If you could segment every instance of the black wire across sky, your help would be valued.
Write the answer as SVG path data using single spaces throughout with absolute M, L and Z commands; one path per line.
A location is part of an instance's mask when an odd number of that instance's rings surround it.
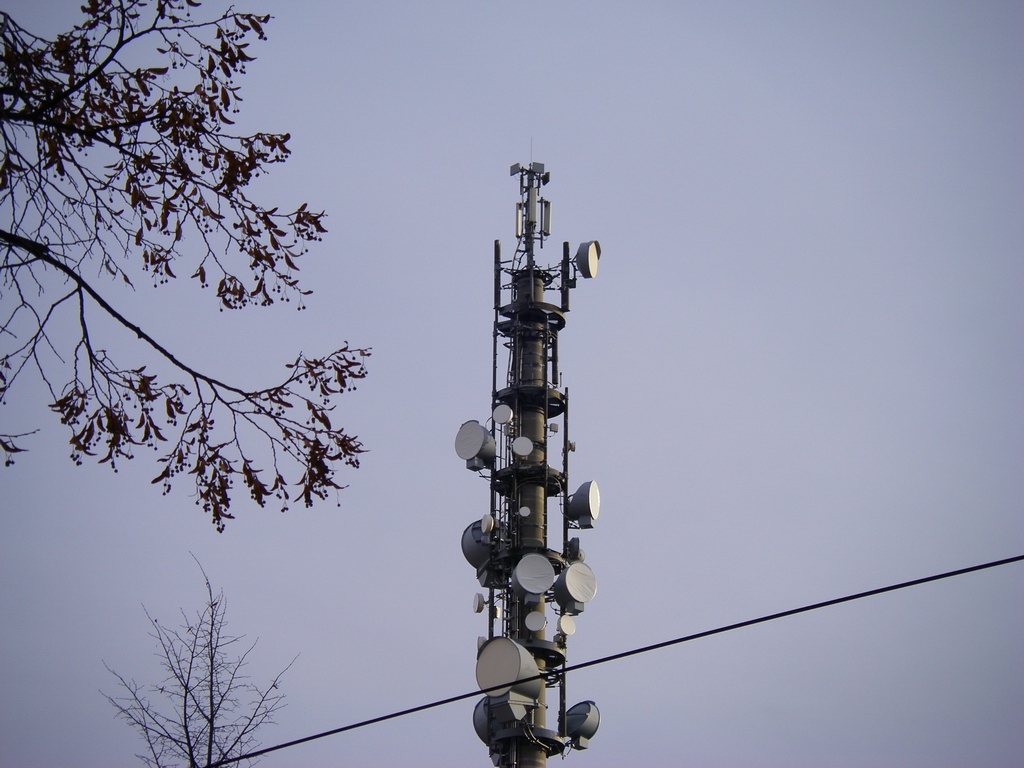
M 882 594 L 1009 564 L 1024 560 L 1024 555 L 1016 556 L 874 589 L 804 606 L 633 649 L 564 667 L 564 674 L 575 671 L 708 637 L 816 610 Z M 539 675 L 534 678 L 526 678 L 497 685 L 487 689 L 480 689 L 351 724 L 209 764 L 206 768 L 218 768 L 330 736 L 439 707 L 459 701 L 475 697 L 490 690 L 503 688 L 516 682 L 522 682 L 543 677 Z

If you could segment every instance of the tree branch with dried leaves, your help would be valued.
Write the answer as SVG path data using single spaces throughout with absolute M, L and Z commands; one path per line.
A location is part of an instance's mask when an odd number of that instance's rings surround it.
M 4 148 L 0 178 L 0 403 L 26 372 L 35 370 L 52 397 L 52 409 L 70 430 L 71 458 L 78 464 L 88 455 L 115 467 L 142 446 L 161 450 L 156 482 L 168 492 L 175 477 L 190 475 L 199 503 L 223 531 L 237 481 L 260 506 L 273 499 L 285 508 L 293 495 L 309 505 L 341 488 L 334 478 L 337 465 L 357 466 L 364 446 L 329 418 L 336 398 L 363 378 L 368 350 L 344 346 L 320 358 L 298 354 L 281 384 L 253 391 L 196 368 L 112 305 L 110 291 L 132 289 L 139 279 L 162 285 L 185 273 L 214 292 L 224 310 L 294 301 L 301 310 L 309 292 L 299 285 L 298 261 L 325 232 L 324 215 L 302 204 L 290 212 L 259 202 L 251 194 L 252 182 L 289 157 L 288 134 L 234 134 L 231 127 L 241 99 L 237 81 L 253 58 L 248 49 L 254 39 L 262 40 L 269 17 L 230 9 L 211 20 L 196 19 L 196 0 L 88 0 L 82 23 L 51 41 L 32 35 L 0 11 L 0 140 Z M 131 332 L 148 355 L 176 372 L 175 380 L 162 382 L 144 366 L 119 366 L 94 334 L 97 311 Z M 32 433 L 0 434 L 0 447 L 9 465 Z M 67 324 L 56 320 L 74 306 L 74 339 L 65 339 Z

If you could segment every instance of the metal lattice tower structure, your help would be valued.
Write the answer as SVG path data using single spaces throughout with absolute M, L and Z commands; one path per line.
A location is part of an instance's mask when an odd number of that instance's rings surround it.
M 595 703 L 587 700 L 567 709 L 565 670 L 568 638 L 575 632 L 575 620 L 596 593 L 596 582 L 574 530 L 592 528 L 599 513 L 599 490 L 591 480 L 569 494 L 569 456 L 576 448 L 569 438 L 569 391 L 562 386 L 558 352 L 559 332 L 565 327 L 570 293 L 578 278 L 596 276 L 601 249 L 596 240 L 583 243 L 572 258 L 568 241 L 563 244 L 561 261 L 553 268 L 539 265 L 536 253 L 550 234 L 551 205 L 540 193 L 550 178 L 542 163 L 511 166 L 511 176 L 518 176 L 521 198 L 516 207 L 516 250 L 510 259 L 502 259 L 500 240 L 494 245 L 494 299 L 492 417 L 485 422 L 467 421 L 456 436 L 456 451 L 469 468 L 489 480 L 490 510 L 463 532 L 462 549 L 487 594 L 476 594 L 473 607 L 488 616 L 487 637 L 480 637 L 476 670 L 478 686 L 487 693 L 474 710 L 474 726 L 497 768 L 536 768 L 568 749 L 586 749 L 601 720 Z M 549 517 L 560 523 L 557 550 L 549 542 Z

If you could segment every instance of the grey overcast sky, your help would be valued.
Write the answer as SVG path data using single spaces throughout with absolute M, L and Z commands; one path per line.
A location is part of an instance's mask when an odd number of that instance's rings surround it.
M 582 542 L 599 587 L 569 646 L 571 663 L 864 589 L 1024 553 L 1024 12 L 1021 2 L 338 2 L 238 0 L 237 6 L 275 15 L 244 84 L 240 128 L 291 131 L 294 157 L 265 183 L 284 207 L 306 201 L 329 212 L 330 236 L 305 261 L 310 307 L 225 315 L 190 282 L 109 298 L 190 363 L 249 386 L 273 382 L 295 351 L 326 352 L 344 341 L 374 348 L 369 377 L 337 410 L 372 450 L 338 501 L 286 513 L 245 507 L 219 536 L 182 487 L 162 498 L 147 458 L 119 470 L 75 465 L 37 384 L 26 380 L 0 411 L 7 425 L 44 429 L 0 480 L 0 764 L 6 768 L 130 766 L 142 745 L 99 695 L 115 689 L 104 663 L 143 682 L 158 675 L 142 604 L 164 624 L 202 604 L 202 582 L 192 552 L 227 595 L 229 630 L 259 640 L 249 672 L 263 680 L 301 654 L 284 681 L 289 705 L 261 737 L 265 746 L 473 689 L 476 640 L 486 627 L 469 606 L 478 584 L 458 545 L 464 527 L 488 509 L 486 484 L 465 470 L 452 448 L 459 424 L 489 415 L 492 240 L 513 244 L 514 162 L 544 161 L 550 171 L 555 236 L 543 253 L 555 262 L 561 241 L 601 240 L 601 275 L 577 288 L 561 345 L 563 375 L 572 392 L 573 482 L 599 480 L 603 515 Z M 1020 766 L 1024 747 L 1024 567 L 1012 565 L 591 668 L 570 677 L 570 698 L 597 700 L 604 722 L 589 751 L 569 757 L 578 766 L 813 767 Z M 471 724 L 472 700 L 266 756 L 262 766 L 489 766 Z M 79 0 L 6 0 L 3 8 L 29 30 L 50 36 L 77 21 Z M 130 360 L 134 349 L 117 336 L 109 344 Z

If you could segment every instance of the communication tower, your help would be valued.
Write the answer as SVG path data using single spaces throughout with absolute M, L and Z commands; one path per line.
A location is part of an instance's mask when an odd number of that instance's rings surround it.
M 590 279 L 597 275 L 601 250 L 598 241 L 583 242 L 572 256 L 568 242 L 563 243 L 561 261 L 554 267 L 538 265 L 536 253 L 551 232 L 551 204 L 540 193 L 551 177 L 542 163 L 513 164 L 510 174 L 519 178 L 520 199 L 516 207 L 516 250 L 510 259 L 502 259 L 500 240 L 494 243 L 494 308 L 491 416 L 483 422 L 467 420 L 456 434 L 456 454 L 490 483 L 490 511 L 464 529 L 461 548 L 486 592 L 474 595 L 474 611 L 487 614 L 487 635 L 479 639 L 476 672 L 478 685 L 486 694 L 475 707 L 473 725 L 497 768 L 538 768 L 546 765 L 547 758 L 572 749 L 585 749 L 600 724 L 600 713 L 592 700 L 567 708 L 565 665 L 568 639 L 575 631 L 575 620 L 596 593 L 596 581 L 575 531 L 593 528 L 601 507 L 597 482 L 587 481 L 569 493 L 569 456 L 576 448 L 569 438 L 569 390 L 562 387 L 558 350 L 559 333 L 565 326 L 570 294 L 580 276 Z M 549 542 L 549 510 L 560 532 L 557 550 Z

